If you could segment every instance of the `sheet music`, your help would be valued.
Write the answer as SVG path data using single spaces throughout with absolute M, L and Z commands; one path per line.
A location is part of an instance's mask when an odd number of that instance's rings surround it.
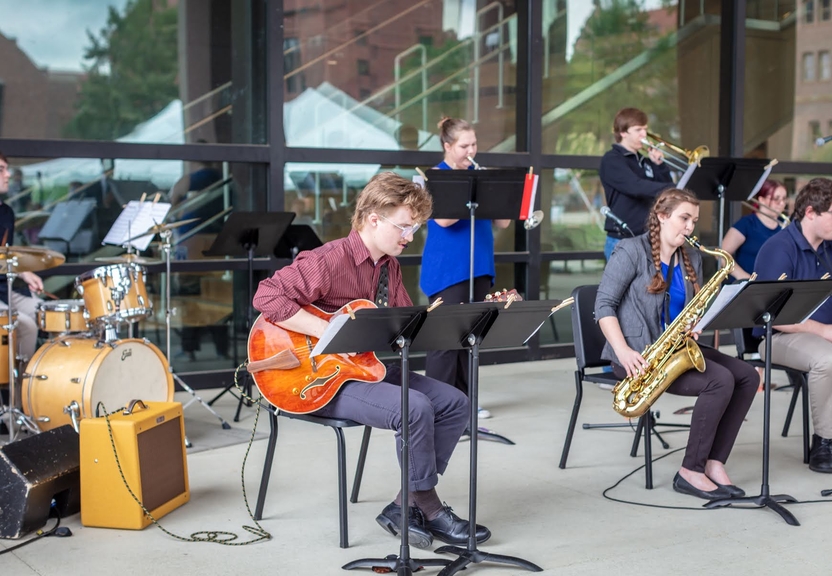
M 761 188 L 763 184 L 770 174 L 772 169 L 773 164 L 769 163 L 766 167 L 763 173 L 758 181 L 747 198 L 748 201 L 754 198 Z
M 130 237 L 134 237 L 146 231 L 155 225 L 163 222 L 171 207 L 171 203 L 144 201 L 129 201 L 103 240 L 102 244 L 124 245 Z M 153 239 L 153 235 L 148 235 L 138 238 L 129 243 L 137 250 L 145 251 Z
M 694 172 L 698 166 L 696 163 L 691 163 L 685 171 L 683 175 L 677 184 L 677 188 L 685 188 L 688 182 L 692 176 Z
M 705 314 L 701 318 L 694 328 L 693 332 L 700 332 L 704 330 L 717 314 L 718 314 L 746 287 L 747 281 L 733 284 L 724 285 Z
M 315 346 L 310 354 L 310 358 L 320 354 L 332 340 L 338 332 L 350 318 L 349 314 L 341 314 L 332 318 L 329 322 L 327 328 Z

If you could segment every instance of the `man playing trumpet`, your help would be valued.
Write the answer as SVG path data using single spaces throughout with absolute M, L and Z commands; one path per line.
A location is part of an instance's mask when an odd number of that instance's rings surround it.
M 775 280 L 784 275 L 789 280 L 817 280 L 832 272 L 832 179 L 814 178 L 802 189 L 796 198 L 794 214 L 791 224 L 768 240 L 759 250 L 754 267 L 758 280 Z M 772 362 L 808 373 L 808 388 L 814 432 L 809 464 L 810 469 L 817 472 L 832 473 L 832 298 L 823 303 L 810 318 L 799 324 L 775 326 L 771 344 Z M 759 345 L 760 356 L 765 357 L 765 341 Z M 754 335 L 760 337 L 763 333 L 761 328 L 755 328 Z
M 641 110 L 634 108 L 623 108 L 615 116 L 613 126 L 615 142 L 612 147 L 602 158 L 599 171 L 599 176 L 605 192 L 607 206 L 616 216 L 624 221 L 635 236 L 644 233 L 648 214 L 655 199 L 660 192 L 673 186 L 669 167 L 665 164 L 663 153 L 657 148 L 650 148 L 647 157 L 638 154 L 647 136 L 647 115 Z M 604 251 L 607 262 L 617 242 L 628 235 L 613 219 L 608 218 L 604 226 L 607 236 Z

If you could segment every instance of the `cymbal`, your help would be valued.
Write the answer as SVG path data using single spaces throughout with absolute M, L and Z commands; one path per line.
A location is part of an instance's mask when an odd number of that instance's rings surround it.
M 145 265 L 159 264 L 163 262 L 158 259 L 147 258 L 131 253 L 127 253 L 116 256 L 104 257 L 96 257 L 94 261 L 98 262 L 114 264 L 129 263 L 133 263 Z
M 64 263 L 66 259 L 64 255 L 52 250 L 40 247 L 8 246 L 0 247 L 0 273 L 7 273 L 9 270 L 8 261 L 15 260 L 16 264 L 12 267 L 12 271 L 16 273 L 25 272 L 35 272 L 55 267 Z
M 165 231 L 174 229 L 200 220 L 200 218 L 189 218 L 191 219 L 181 220 L 176 222 L 159 224 L 152 226 L 144 232 L 125 241 L 126 242 L 130 242 L 149 235 L 154 235 Z

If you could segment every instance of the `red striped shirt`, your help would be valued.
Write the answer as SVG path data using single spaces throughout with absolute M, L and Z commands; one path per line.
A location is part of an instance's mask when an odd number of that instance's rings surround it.
M 272 277 L 261 282 L 254 296 L 253 306 L 273 322 L 281 322 L 294 316 L 303 306 L 311 304 L 329 313 L 333 312 L 354 299 L 375 300 L 381 266 L 388 262 L 389 306 L 411 306 L 412 302 L 403 284 L 400 263 L 394 258 L 386 255 L 375 263 L 357 231 L 353 230 L 347 237 L 332 241 L 314 250 L 301 252 L 292 264 L 276 271 Z

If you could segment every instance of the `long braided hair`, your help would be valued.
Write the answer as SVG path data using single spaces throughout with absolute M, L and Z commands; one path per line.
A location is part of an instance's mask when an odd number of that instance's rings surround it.
M 647 224 L 648 235 L 651 247 L 651 254 L 655 273 L 647 289 L 648 293 L 655 294 L 664 292 L 668 287 L 662 272 L 660 254 L 660 231 L 661 227 L 658 215 L 669 216 L 682 203 L 686 202 L 699 207 L 700 202 L 694 193 L 688 190 L 674 188 L 663 191 L 656 199 L 649 214 Z M 680 248 L 682 260 L 687 278 L 693 283 L 694 293 L 699 291 L 698 278 L 684 246 Z

